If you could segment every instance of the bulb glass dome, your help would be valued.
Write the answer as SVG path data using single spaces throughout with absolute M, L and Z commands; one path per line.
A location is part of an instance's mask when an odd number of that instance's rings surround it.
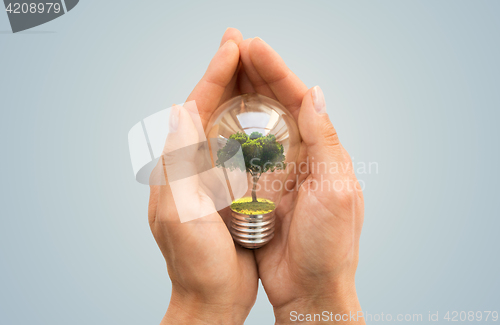
M 243 246 L 249 248 L 258 248 L 271 240 L 274 234 L 274 210 L 279 205 L 289 173 L 294 170 L 300 147 L 300 137 L 297 125 L 292 115 L 278 102 L 265 96 L 253 93 L 234 97 L 220 106 L 213 115 L 207 127 L 207 136 L 210 148 L 212 165 L 231 170 L 237 169 L 246 172 L 247 176 L 246 192 L 240 192 L 235 198 L 233 190 L 231 209 L 232 214 L 231 231 L 234 239 Z M 234 154 L 236 150 L 242 150 L 245 163 L 232 164 L 230 159 Z

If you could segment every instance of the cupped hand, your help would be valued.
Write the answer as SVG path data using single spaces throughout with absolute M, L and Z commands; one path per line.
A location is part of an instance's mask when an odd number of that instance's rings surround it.
M 235 245 L 225 223 L 219 214 L 215 212 L 198 219 L 181 223 L 173 197 L 171 187 L 167 181 L 165 186 L 151 186 L 149 206 L 149 223 L 156 241 L 167 263 L 168 272 L 172 282 L 172 292 L 169 306 L 161 324 L 242 324 L 254 303 L 256 298 L 258 283 L 258 276 L 253 252 Z M 222 102 L 240 93 L 239 85 L 246 83 L 238 81 L 239 67 L 239 50 L 238 46 L 242 39 L 241 33 L 234 29 L 228 29 L 224 35 L 219 49 L 213 58 L 205 74 L 185 102 L 195 101 L 204 128 L 213 112 Z M 165 147 L 182 144 L 197 133 L 186 107 L 177 106 L 172 109 L 170 131 Z M 188 193 L 189 207 L 196 209 L 207 203 L 206 196 L 200 191 Z M 158 168 L 164 168 L 162 163 Z
M 307 163 L 308 168 L 297 169 L 297 173 L 290 176 L 296 180 L 294 187 L 285 190 L 280 204 L 276 210 L 277 224 L 273 240 L 255 253 L 260 278 L 275 312 L 277 323 L 288 323 L 300 314 L 329 312 L 342 314 L 344 322 L 352 321 L 351 315 L 361 311 L 355 288 L 355 275 L 358 259 L 358 249 L 364 211 L 363 196 L 353 171 L 351 159 L 341 144 L 327 113 L 323 92 L 318 86 L 308 89 L 304 84 L 285 64 L 281 57 L 267 44 L 259 38 L 243 40 L 239 46 L 246 79 L 241 79 L 241 89 L 249 93 L 253 91 L 278 100 L 290 111 L 297 121 L 302 139 L 298 165 L 303 162 Z M 351 312 L 349 319 L 344 315 Z M 365 322 L 360 318 L 359 323 Z

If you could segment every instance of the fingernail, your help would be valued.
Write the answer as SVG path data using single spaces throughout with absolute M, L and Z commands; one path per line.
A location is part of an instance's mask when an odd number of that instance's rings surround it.
M 313 102 L 315 109 L 318 114 L 322 114 L 326 112 L 326 106 L 323 92 L 319 86 L 315 86 L 313 89 L 312 94 Z
M 255 39 L 257 39 L 265 43 L 265 42 L 262 38 L 258 37 L 255 37 Z
M 176 132 L 179 122 L 179 116 L 180 110 L 179 106 L 175 105 L 172 108 L 170 115 L 169 122 L 169 133 L 171 133 Z
M 232 42 L 236 44 L 234 40 L 233 39 L 229 39 L 223 44 L 225 45 L 230 42 Z

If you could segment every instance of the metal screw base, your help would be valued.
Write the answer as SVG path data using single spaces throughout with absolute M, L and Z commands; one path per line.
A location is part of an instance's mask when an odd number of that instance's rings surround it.
M 256 249 L 261 247 L 268 243 L 274 236 L 275 222 L 275 216 L 274 211 L 265 214 L 255 215 L 248 215 L 239 213 L 231 210 L 232 212 L 232 217 L 230 231 L 235 242 L 248 249 Z

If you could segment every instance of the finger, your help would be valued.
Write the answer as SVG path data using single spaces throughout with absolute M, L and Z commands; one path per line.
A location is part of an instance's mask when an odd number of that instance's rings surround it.
M 242 63 L 239 63 L 238 67 L 233 75 L 232 79 L 228 84 L 219 102 L 218 106 L 236 95 L 236 88 L 238 80 L 239 71 Z M 223 46 L 226 42 L 230 40 L 234 41 L 238 46 L 244 38 L 241 33 L 238 29 L 232 28 L 227 28 L 223 36 L 221 41 L 220 46 Z
M 267 84 L 279 102 L 283 104 L 292 114 L 296 119 L 298 116 L 298 112 L 307 89 L 306 85 L 288 68 L 283 60 L 269 45 L 259 38 L 255 38 L 250 42 L 248 52 L 253 65 L 260 76 Z
M 216 211 L 212 200 L 201 194 L 200 185 L 200 179 L 197 173 L 198 145 L 198 139 L 197 130 L 188 111 L 184 107 L 174 106 L 171 113 L 169 132 L 162 157 L 164 161 L 165 174 L 167 178 L 166 186 L 160 186 L 159 191 L 154 230 L 155 237 L 168 252 L 186 249 L 192 252 L 208 247 L 217 249 L 222 245 L 232 244 L 230 235 L 224 222 Z M 190 176 L 176 180 L 176 176 L 180 174 L 186 174 L 187 171 Z M 158 238 L 166 238 L 166 240 L 158 240 Z
M 314 164 L 310 169 L 311 174 L 315 177 L 326 174 L 329 169 L 329 164 L 332 163 L 340 164 L 344 163 L 344 153 L 337 134 L 326 112 L 326 105 L 323 93 L 320 87 L 316 86 L 307 91 L 303 99 L 298 120 L 298 125 L 303 141 L 307 146 L 307 151 L 309 158 L 309 165 Z M 321 164 L 326 164 L 326 168 L 320 168 Z
M 265 80 L 261 76 L 255 67 L 250 57 L 249 50 L 249 46 L 253 39 L 246 39 L 240 43 L 239 47 L 240 51 L 240 58 L 244 69 L 254 91 L 258 93 L 271 98 L 276 99 L 276 97 L 271 89 Z
M 239 59 L 239 50 L 235 41 L 229 38 L 219 49 L 210 63 L 204 75 L 189 96 L 187 101 L 195 100 L 203 126 L 205 127 L 212 113 L 219 105 L 225 92 L 237 70 Z
M 236 96 L 236 90 L 238 79 L 239 72 L 241 65 L 241 63 L 239 63 L 237 68 L 230 81 L 226 87 L 217 106 L 217 107 L 221 105 L 223 103 L 235 96 Z
M 228 40 L 232 40 L 238 45 L 240 44 L 243 39 L 243 37 L 241 33 L 238 29 L 229 27 L 230 28 L 227 28 L 221 40 L 220 47 L 224 45 Z
M 158 199 L 160 191 L 160 186 L 158 185 L 151 185 L 150 188 L 150 195 L 148 207 L 148 221 L 151 228 L 155 224 L 155 220 L 156 216 Z
M 183 222 L 193 220 L 211 214 L 216 211 L 211 200 L 200 201 L 200 190 L 198 172 L 199 157 L 198 153 L 199 145 L 199 137 L 197 129 L 194 124 L 188 111 L 183 106 L 174 106 L 171 112 L 169 133 L 165 144 L 163 157 L 165 172 L 168 180 L 166 188 L 166 195 L 160 195 L 159 202 L 164 202 L 168 209 L 166 214 L 160 217 L 165 221 Z M 158 203 L 160 207 L 163 204 Z
M 238 87 L 240 91 L 240 93 L 244 94 L 247 93 L 255 93 L 256 91 L 251 82 L 245 70 L 244 64 L 240 64 L 240 69 L 238 73 Z

